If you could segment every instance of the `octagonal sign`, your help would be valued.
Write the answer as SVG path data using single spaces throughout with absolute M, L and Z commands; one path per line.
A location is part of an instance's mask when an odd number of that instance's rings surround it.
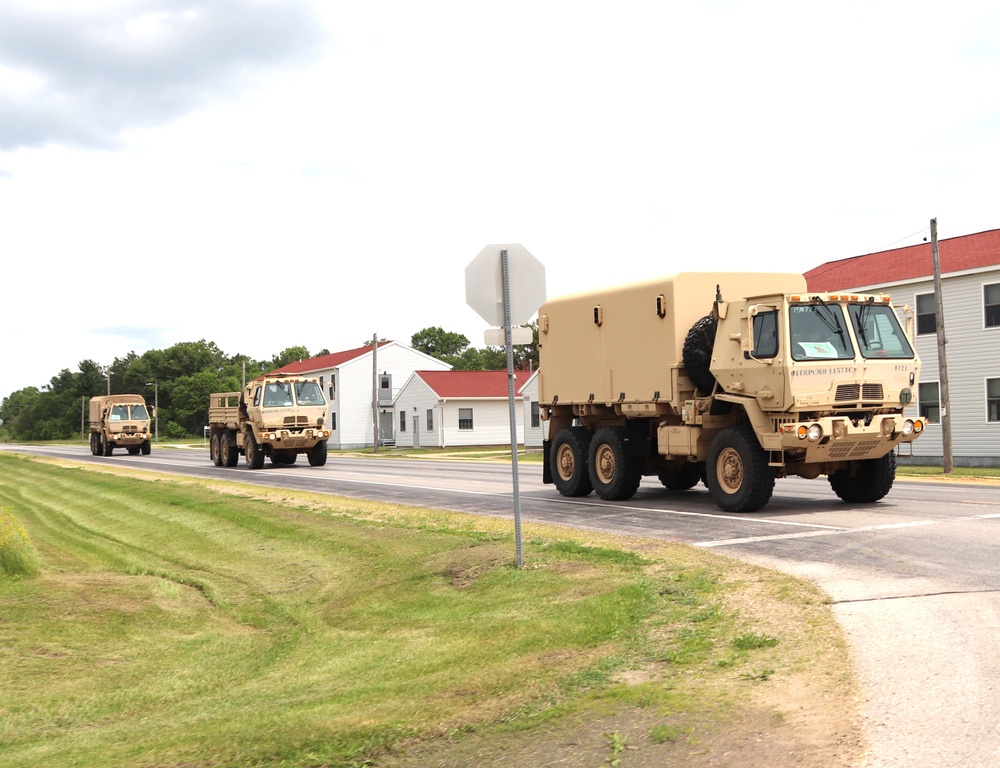
M 528 322 L 546 299 L 544 266 L 520 244 L 496 244 L 487 246 L 465 267 L 467 304 L 477 312 L 490 326 L 501 327 L 505 324 L 503 301 L 503 281 L 501 251 L 506 250 L 507 254 L 511 325 L 521 325 Z

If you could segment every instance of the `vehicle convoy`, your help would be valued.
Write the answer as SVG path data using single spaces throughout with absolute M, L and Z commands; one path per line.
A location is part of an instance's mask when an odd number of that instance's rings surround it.
M 656 475 L 668 490 L 688 490 L 703 480 L 716 504 L 727 512 L 755 512 L 769 503 L 777 477 L 826 475 L 834 492 L 846 502 L 871 503 L 887 495 L 895 478 L 895 448 L 914 440 L 924 429 L 923 419 L 903 415 L 916 390 L 920 364 L 912 344 L 912 317 L 907 317 L 905 333 L 887 295 L 808 292 L 802 275 L 770 273 L 687 273 L 549 300 L 539 309 L 539 399 L 542 418 L 548 422 L 542 478 L 566 496 L 585 496 L 593 490 L 604 500 L 625 500 L 634 495 L 644 475 Z
M 90 401 L 89 410 L 90 450 L 93 455 L 111 456 L 115 448 L 125 448 L 130 455 L 142 454 L 148 456 L 151 452 L 151 422 L 154 415 L 146 405 L 143 396 L 135 394 L 120 394 L 93 397 Z
M 216 466 L 235 467 L 241 454 L 245 456 L 248 469 L 261 469 L 266 455 L 274 465 L 290 465 L 295 463 L 299 454 L 306 454 L 310 466 L 324 466 L 327 459 L 327 442 L 331 432 L 326 427 L 327 403 L 317 379 L 273 373 L 247 382 L 243 392 L 211 393 L 209 412 L 211 458 Z

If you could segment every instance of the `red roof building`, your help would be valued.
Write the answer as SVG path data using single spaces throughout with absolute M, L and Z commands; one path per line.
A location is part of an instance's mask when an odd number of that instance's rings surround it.
M 933 276 L 932 246 L 929 241 L 921 244 L 828 262 L 804 273 L 809 290 L 820 292 L 834 292 L 844 290 L 859 290 L 872 287 L 887 287 L 897 283 Z M 943 239 L 938 243 L 941 274 L 958 273 L 1000 265 L 1000 228 L 976 234 Z
M 938 317 L 933 272 L 932 246 L 930 242 L 826 263 L 805 273 L 808 289 L 820 293 L 851 291 L 888 294 L 899 313 L 914 319 L 915 345 L 921 364 L 915 410 L 929 423 L 921 437 L 911 444 L 912 463 L 941 465 L 944 457 L 943 419 L 950 419 L 953 463 L 958 466 L 1000 466 L 1000 229 L 939 240 L 942 318 Z M 943 322 L 946 341 L 948 396 L 945 400 L 938 346 L 938 322 Z M 909 454 L 900 454 L 901 460 L 909 461 Z

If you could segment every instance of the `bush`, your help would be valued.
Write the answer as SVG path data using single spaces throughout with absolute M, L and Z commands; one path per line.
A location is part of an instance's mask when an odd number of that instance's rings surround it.
M 13 514 L 7 512 L 4 508 L 0 506 L 0 577 L 30 577 L 36 575 L 39 569 L 37 553 L 32 544 L 26 531 Z

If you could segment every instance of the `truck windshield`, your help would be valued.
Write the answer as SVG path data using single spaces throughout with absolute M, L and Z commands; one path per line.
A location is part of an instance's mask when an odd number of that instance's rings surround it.
M 110 417 L 110 421 L 141 420 L 149 420 L 147 409 L 142 405 L 131 405 L 119 404 L 112 406 Z
M 798 361 L 854 358 L 853 346 L 848 336 L 842 307 L 838 304 L 829 304 L 821 302 L 814 304 L 789 306 L 790 317 L 791 353 L 793 359 Z
M 264 390 L 263 407 L 285 407 L 293 405 L 292 392 L 292 386 L 290 382 L 279 382 L 269 382 L 265 385 Z
M 900 358 L 911 359 L 914 355 L 911 347 L 899 323 L 894 310 L 886 304 L 877 305 L 865 304 L 849 304 L 849 312 L 862 355 L 866 358 Z
M 295 383 L 295 390 L 296 400 L 299 405 L 324 405 L 325 401 L 321 390 L 317 383 L 313 381 L 302 381 Z

